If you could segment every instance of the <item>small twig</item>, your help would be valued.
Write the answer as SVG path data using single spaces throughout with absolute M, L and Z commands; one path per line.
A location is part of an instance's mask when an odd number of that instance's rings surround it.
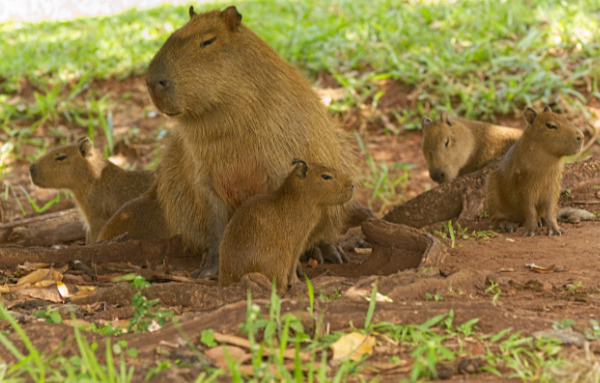
M 250 350 L 251 346 L 250 342 L 248 340 L 234 335 L 218 333 L 214 333 L 213 336 L 216 342 L 226 343 L 232 345 L 244 348 Z M 287 359 L 294 360 L 296 356 L 296 351 L 293 349 L 285 349 L 283 356 Z M 299 352 L 299 357 L 301 361 L 306 362 L 311 361 L 311 355 L 305 352 Z M 279 351 L 272 351 L 268 349 L 264 349 L 264 355 L 266 356 L 274 354 Z

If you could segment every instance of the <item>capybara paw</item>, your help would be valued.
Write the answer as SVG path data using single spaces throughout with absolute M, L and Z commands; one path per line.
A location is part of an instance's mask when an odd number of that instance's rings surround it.
M 191 277 L 199 279 L 205 279 L 218 280 L 218 271 L 219 273 L 218 267 L 212 267 L 204 268 L 206 267 L 202 267 L 200 268 L 195 270 L 191 272 Z
M 299 278 L 304 278 L 304 273 L 300 262 L 298 262 L 296 269 L 296 276 Z
M 313 248 L 305 251 L 301 256 L 300 260 L 306 262 L 311 259 L 317 260 L 319 264 L 323 264 L 324 260 L 323 255 L 319 246 L 314 246 Z
M 560 236 L 565 233 L 565 231 L 557 227 L 558 228 L 553 229 L 549 227 L 548 230 L 548 236 L 556 235 Z
M 346 262 L 346 264 L 349 260 L 347 256 L 344 252 L 339 246 L 326 242 L 321 242 L 318 246 L 321 250 L 322 256 L 325 261 L 329 263 L 335 263 L 340 264 Z
M 516 224 L 512 222 L 508 221 L 502 221 L 499 223 L 499 227 L 502 231 L 510 233 L 517 232 L 518 229 Z
M 344 263 L 348 263 L 350 261 L 348 257 L 341 247 L 337 245 L 336 244 L 336 248 L 341 258 Z
M 531 229 L 525 230 L 525 232 L 523 234 L 524 237 L 532 237 L 541 233 L 539 231 L 536 227 L 536 229 Z

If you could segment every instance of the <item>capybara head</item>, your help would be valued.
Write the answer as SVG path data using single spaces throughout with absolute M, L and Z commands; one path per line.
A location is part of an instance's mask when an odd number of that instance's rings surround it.
M 90 181 L 90 179 L 96 178 L 101 170 L 97 167 L 97 162 L 103 160 L 102 154 L 95 150 L 91 141 L 86 137 L 81 137 L 76 144 L 57 148 L 49 152 L 36 160 L 30 167 L 30 173 L 32 181 L 35 185 L 44 188 L 59 188 L 78 189 L 78 186 Z
M 288 180 L 292 180 L 293 190 L 304 195 L 309 195 L 312 201 L 319 205 L 339 205 L 348 201 L 352 196 L 354 187 L 350 177 L 330 167 L 316 163 L 307 163 L 300 159 L 294 159 L 291 165 L 295 167 L 288 176 Z
M 423 139 L 422 150 L 428 167 L 431 179 L 440 184 L 451 180 L 457 177 L 461 168 L 467 163 L 473 150 L 474 140 L 470 131 L 456 119 L 451 120 L 446 112 L 443 112 L 439 120 L 433 121 L 427 117 L 422 119 Z
M 167 115 L 176 117 L 197 116 L 208 110 L 221 107 L 220 105 L 233 103 L 245 97 L 252 97 L 253 88 L 252 79 L 263 80 L 258 73 L 264 70 L 260 64 L 263 54 L 261 50 L 271 48 L 241 23 L 242 16 L 233 5 L 222 11 L 216 10 L 203 13 L 194 13 L 193 6 L 189 8 L 190 21 L 173 33 L 167 40 L 150 63 L 146 77 L 147 86 L 153 102 L 157 108 Z
M 575 154 L 579 152 L 582 148 L 584 138 L 583 133 L 565 118 L 559 114 L 553 113 L 547 105 L 542 112 L 538 113 L 533 109 L 528 107 L 524 113 L 524 117 L 528 125 L 523 134 L 524 139 L 528 140 L 547 153 L 557 157 L 561 157 Z

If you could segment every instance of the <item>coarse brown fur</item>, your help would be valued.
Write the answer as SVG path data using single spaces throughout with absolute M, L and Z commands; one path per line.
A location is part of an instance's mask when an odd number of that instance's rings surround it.
M 540 114 L 528 107 L 523 114 L 528 124 L 521 138 L 505 155 L 498 168 L 490 173 L 487 184 L 487 200 L 490 217 L 496 226 L 505 231 L 512 232 L 517 230 L 516 224 L 523 224 L 525 229 L 524 235 L 532 236 L 540 233 L 538 224 L 543 223 L 548 226 L 548 235 L 564 233 L 557 225 L 557 210 L 565 156 L 576 154 L 581 150 L 583 142 L 583 133 L 575 127 L 564 117 L 551 111 L 547 106 Z
M 102 227 L 121 205 L 130 200 L 139 196 L 147 190 L 155 179 L 154 173 L 150 171 L 131 171 L 125 170 L 105 159 L 102 153 L 94 148 L 92 142 L 86 137 L 82 137 L 75 144 L 54 149 L 38 159 L 31 165 L 30 170 L 31 179 L 35 185 L 44 188 L 65 188 L 72 192 L 75 200 L 86 226 L 86 243 L 90 243 L 95 241 Z
M 166 238 L 170 236 L 164 216 L 163 209 L 159 206 L 156 196 L 157 185 L 154 182 L 147 191 L 140 196 L 131 200 L 119 208 L 101 229 L 98 235 L 98 240 L 114 240 L 117 236 L 120 240 L 127 239 L 151 239 Z
M 321 219 L 324 210 L 329 206 L 343 204 L 352 198 L 353 185 L 350 177 L 324 165 L 295 160 L 293 164 L 295 168 L 290 172 L 280 188 L 269 193 L 252 197 L 238 208 L 226 227 L 220 247 L 220 264 L 219 281 L 221 286 L 226 286 L 241 279 L 244 274 L 255 272 L 262 273 L 270 279 L 275 279 L 278 291 L 282 292 L 297 281 L 296 269 L 301 253 L 307 246 L 311 232 Z
M 522 131 L 518 129 L 496 125 L 488 123 L 469 120 L 458 117 L 449 117 L 447 113 L 443 112 L 439 120 L 433 121 L 426 117 L 422 119 L 423 137 L 422 150 L 428 167 L 431 179 L 438 183 L 448 182 L 460 175 L 471 173 L 484 167 L 494 159 L 502 156 L 522 135 Z
M 277 189 L 287 174 L 290 158 L 303 158 L 310 162 L 319 162 L 338 169 L 351 176 L 355 175 L 353 151 L 344 147 L 346 141 L 306 79 L 297 69 L 287 63 L 269 46 L 241 22 L 241 16 L 234 7 L 197 14 L 190 8 L 190 21 L 170 36 L 151 62 L 146 79 L 151 98 L 158 109 L 177 120 L 170 143 L 166 147 L 158 172 L 157 201 L 164 213 L 170 235 L 180 234 L 185 245 L 194 252 L 205 254 L 203 264 L 206 274 L 216 273 L 218 269 L 218 247 L 226 225 L 235 210 L 249 197 Z M 309 247 L 322 241 L 334 240 L 352 209 L 353 201 L 344 205 L 327 208 L 307 241 Z

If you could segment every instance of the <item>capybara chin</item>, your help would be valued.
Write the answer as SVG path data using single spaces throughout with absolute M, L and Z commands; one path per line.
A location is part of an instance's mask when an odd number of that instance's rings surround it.
M 150 187 L 155 178 L 154 173 L 149 171 L 127 171 L 105 159 L 102 153 L 94 148 L 92 142 L 86 137 L 82 137 L 75 144 L 57 148 L 49 152 L 35 161 L 30 167 L 30 173 L 33 184 L 43 188 L 64 188 L 71 191 L 86 226 L 86 243 L 90 243 L 95 241 L 102 227 L 119 207 L 128 201 L 139 196 Z
M 250 197 L 277 189 L 286 177 L 290 158 L 302 158 L 308 162 L 317 162 L 338 169 L 351 177 L 355 174 L 353 151 L 345 147 L 346 137 L 336 128 L 325 107 L 301 73 L 278 56 L 276 52 L 241 22 L 242 17 L 234 6 L 198 14 L 190 7 L 190 21 L 170 36 L 151 62 L 146 77 L 149 92 L 156 107 L 176 120 L 172 138 L 166 148 L 158 172 L 156 195 L 157 203 L 164 212 L 169 235 L 180 235 L 187 248 L 199 254 L 203 253 L 203 275 L 215 275 L 218 271 L 218 249 L 225 227 L 235 210 Z M 353 207 L 353 200 L 343 205 L 326 207 L 306 243 L 308 248 L 324 241 L 334 241 Z M 139 222 L 129 222 L 128 226 L 143 225 Z
M 542 113 L 537 113 L 533 108 L 527 108 L 524 113 L 527 125 L 520 140 L 504 156 L 498 168 L 490 173 L 487 184 L 487 202 L 490 215 L 494 225 L 506 232 L 513 232 L 517 230 L 517 223 L 525 227 L 524 236 L 532 236 L 540 233 L 539 226 L 540 222 L 548 226 L 548 235 L 565 233 L 557 225 L 557 210 L 565 156 L 577 154 L 581 149 L 583 142 L 583 133 L 562 116 L 551 111 L 549 107 L 545 107 Z
M 492 160 L 500 157 L 521 137 L 522 131 L 518 129 L 495 125 L 488 123 L 468 120 L 458 117 L 449 117 L 447 113 L 443 112 L 439 120 L 433 121 L 427 117 L 422 118 L 423 141 L 422 150 L 429 170 L 430 178 L 439 184 L 451 181 L 458 176 L 470 173 L 480 169 L 489 164 Z
M 227 286 L 240 280 L 244 274 L 258 272 L 275 281 L 278 291 L 283 292 L 287 290 L 288 285 L 297 282 L 296 269 L 301 253 L 306 247 L 311 232 L 321 219 L 323 210 L 332 205 L 340 205 L 350 200 L 353 194 L 353 185 L 350 177 L 322 164 L 306 163 L 301 160 L 294 160 L 292 164 L 294 168 L 277 190 L 250 198 L 238 208 L 226 227 L 220 247 L 220 263 L 219 282 L 221 286 Z

